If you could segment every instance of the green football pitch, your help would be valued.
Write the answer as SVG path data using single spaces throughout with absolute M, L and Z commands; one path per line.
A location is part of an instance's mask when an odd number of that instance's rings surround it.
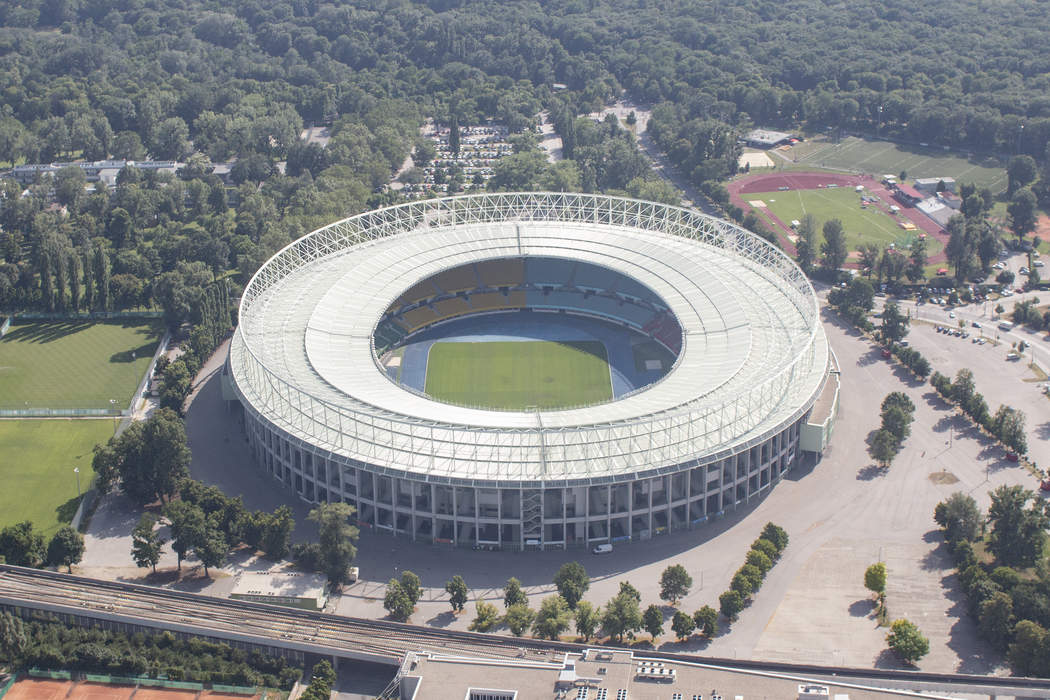
M 437 342 L 430 348 L 427 364 L 425 391 L 431 397 L 454 404 L 506 410 L 518 410 L 534 407 L 543 409 L 562 408 L 596 403 L 612 399 L 611 379 L 604 344 L 594 341 L 568 342 L 534 341 L 506 342 Z
M 114 432 L 114 420 L 104 419 L 64 419 L 0 420 L 0 484 L 0 528 L 28 519 L 46 534 L 51 534 L 59 525 L 71 522 L 77 506 L 77 475 L 73 470 L 79 468 L 79 483 L 82 491 L 86 491 L 93 477 L 92 464 L 94 444 L 105 442 Z
M 763 201 L 766 209 L 787 225 L 793 220 L 800 220 L 806 213 L 814 215 L 819 230 L 827 220 L 835 218 L 842 222 L 846 235 L 847 248 L 852 251 L 857 250 L 862 243 L 875 243 L 882 246 L 894 243 L 901 248 L 908 246 L 919 231 L 909 231 L 901 228 L 896 218 L 874 206 L 870 205 L 865 209 L 861 208 L 860 195 L 850 187 L 807 190 L 794 190 L 740 195 L 748 202 Z M 943 245 L 932 236 L 927 242 L 927 254 L 932 255 L 940 251 Z
M 128 405 L 152 358 L 162 331 L 161 322 L 136 320 L 102 322 L 82 321 L 15 323 L 0 341 L 0 408 L 123 408 Z

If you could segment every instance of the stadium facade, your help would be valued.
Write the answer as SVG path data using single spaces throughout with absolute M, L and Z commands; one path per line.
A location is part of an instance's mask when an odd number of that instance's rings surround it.
M 799 461 L 801 448 L 820 451 L 830 432 L 830 415 L 813 420 L 813 404 L 837 405 L 827 399 L 832 361 L 812 287 L 794 263 L 778 249 L 738 226 L 682 208 L 596 194 L 514 193 L 464 196 L 408 203 L 351 217 L 308 234 L 274 255 L 246 286 L 226 369 L 242 408 L 249 445 L 262 470 L 309 502 L 344 501 L 356 507 L 360 524 L 426 541 L 516 549 L 567 547 L 636 539 L 697 525 L 767 491 Z M 399 386 L 389 375 L 390 353 L 419 333 L 464 315 L 511 313 L 582 315 L 627 327 L 659 343 L 675 360 L 663 378 L 611 402 L 563 410 L 496 411 L 449 405 Z

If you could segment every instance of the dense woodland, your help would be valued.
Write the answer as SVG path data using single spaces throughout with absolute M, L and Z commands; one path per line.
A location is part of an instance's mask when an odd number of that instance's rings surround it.
M 991 5 L 969 0 L 946 7 L 891 1 L 876 3 L 596 0 L 535 2 L 410 0 L 260 2 L 192 0 L 20 0 L 0 5 L 0 160 L 9 163 L 101 158 L 176 159 L 190 164 L 178 177 L 125 170 L 115 191 L 84 192 L 82 176 L 71 168 L 26 189 L 10 180 L 0 186 L 0 308 L 63 310 L 163 307 L 171 324 L 200 320 L 203 290 L 216 276 L 234 270 L 232 293 L 277 248 L 324 222 L 398 199 L 384 185 L 419 141 L 418 130 L 425 118 L 468 124 L 492 117 L 518 132 L 531 128 L 539 111 L 549 109 L 573 161 L 551 167 L 527 137 L 489 186 L 614 191 L 670 201 L 674 193 L 651 177 L 622 128 L 575 118 L 624 93 L 655 105 L 651 130 L 658 142 L 697 184 L 711 185 L 735 170 L 736 134 L 750 125 L 836 127 L 1003 154 L 1021 151 L 1044 163 L 1050 132 L 1050 22 L 1038 1 Z M 331 123 L 333 138 L 326 148 L 298 140 L 303 125 Z M 210 162 L 234 162 L 228 187 L 211 174 Z

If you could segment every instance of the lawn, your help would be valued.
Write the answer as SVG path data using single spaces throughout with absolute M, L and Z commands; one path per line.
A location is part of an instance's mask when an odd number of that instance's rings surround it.
M 115 407 L 126 407 L 149 365 L 162 331 L 160 321 L 126 320 L 101 322 L 85 321 L 15 323 L 0 341 L 0 408 L 111 408 L 110 399 L 116 399 Z
M 819 228 L 829 219 L 836 218 L 841 221 L 846 232 L 847 246 L 851 251 L 857 250 L 860 244 L 871 242 L 884 246 L 893 242 L 899 247 L 907 247 L 918 232 L 902 229 L 894 217 L 873 205 L 865 209 L 860 208 L 860 195 L 851 188 L 826 188 L 811 190 L 795 190 L 741 195 L 745 201 L 763 201 L 766 205 L 766 209 L 787 225 L 793 220 L 800 220 L 807 212 L 815 217 Z M 932 255 L 941 250 L 942 244 L 931 237 L 927 244 L 928 255 Z
M 591 404 L 612 399 L 611 379 L 604 344 L 595 341 L 576 342 L 524 341 L 520 342 L 437 342 L 429 350 L 425 388 L 427 394 L 439 400 L 461 405 L 510 410 L 519 410 L 531 407 L 549 409 Z
M 34 420 L 0 420 L 0 481 L 4 486 L 0 490 L 0 528 L 27 519 L 37 528 L 50 535 L 59 525 L 71 522 L 77 506 L 77 476 L 72 469 L 79 468 L 80 489 L 87 490 L 92 478 L 92 450 L 95 444 L 106 441 L 114 433 L 114 422 L 110 419 L 38 419 Z
M 989 187 L 996 192 L 1005 189 L 1007 182 L 1005 169 L 993 159 L 981 156 L 970 158 L 956 152 L 945 151 L 940 147 L 925 147 L 897 144 L 886 141 L 847 137 L 838 142 L 818 137 L 799 144 L 784 152 L 788 159 L 800 164 L 881 175 L 888 174 L 898 175 L 902 170 L 906 171 L 909 179 L 916 178 L 949 176 L 960 182 L 971 182 L 980 187 Z

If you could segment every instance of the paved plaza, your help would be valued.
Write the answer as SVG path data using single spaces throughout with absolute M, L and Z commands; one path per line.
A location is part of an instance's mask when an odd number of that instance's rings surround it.
M 932 514 L 935 504 L 957 490 L 967 491 L 986 508 L 988 491 L 1004 482 L 1035 486 L 1034 478 L 1023 468 L 1005 461 L 1000 450 L 937 397 L 930 386 L 911 379 L 902 369 L 882 359 L 878 348 L 826 313 L 825 328 L 842 370 L 841 408 L 830 446 L 820 462 L 804 461 L 768 494 L 698 529 L 622 545 L 610 556 L 594 556 L 585 551 L 512 553 L 463 550 L 420 544 L 368 531 L 362 533 L 358 560 L 363 580 L 347 588 L 336 602 L 338 614 L 383 618 L 382 599 L 387 581 L 409 568 L 420 576 L 426 589 L 411 622 L 465 630 L 474 614 L 474 601 L 482 599 L 502 604 L 502 585 L 512 574 L 523 582 L 533 607 L 555 590 L 550 580 L 562 563 L 580 559 L 593 579 L 586 598 L 600 606 L 616 593 L 625 579 L 641 591 L 644 605 L 658 602 L 659 573 L 670 563 L 683 563 L 693 576 L 694 588 L 678 607 L 691 612 L 706 603 L 718 607 L 718 598 L 766 522 L 773 521 L 787 529 L 792 542 L 740 619 L 712 641 L 674 642 L 668 625 L 656 646 L 670 650 L 689 650 L 726 657 L 808 662 L 815 660 L 860 667 L 894 667 L 899 663 L 885 651 L 885 629 L 877 627 L 862 576 L 867 565 L 882 559 L 889 568 L 888 605 L 891 617 L 908 616 L 931 638 L 931 652 L 919 665 L 926 670 L 978 673 L 1005 672 L 998 657 L 977 637 Z M 193 455 L 192 475 L 242 497 L 249 508 L 271 508 L 293 500 L 293 494 L 255 469 L 234 416 L 221 399 L 218 370 L 225 347 L 204 368 L 186 418 Z M 889 471 L 876 468 L 866 453 L 866 439 L 878 426 L 878 406 L 886 393 L 903 389 L 917 406 L 912 435 Z M 119 561 L 123 544 L 105 542 L 138 516 L 117 517 L 121 504 L 113 502 L 114 514 L 91 524 L 107 523 L 89 544 L 89 560 L 97 564 L 98 552 Z M 211 583 L 200 581 L 193 588 L 223 596 L 237 567 L 266 568 L 270 562 L 241 556 Z M 452 615 L 443 587 L 453 574 L 461 574 L 471 588 L 471 599 L 464 614 Z M 296 502 L 296 541 L 314 535 L 305 518 L 309 505 Z M 954 373 L 955 353 L 930 354 L 936 370 Z M 993 404 L 995 397 L 983 370 L 976 383 Z M 919 328 L 912 332 L 919 345 L 934 330 Z

